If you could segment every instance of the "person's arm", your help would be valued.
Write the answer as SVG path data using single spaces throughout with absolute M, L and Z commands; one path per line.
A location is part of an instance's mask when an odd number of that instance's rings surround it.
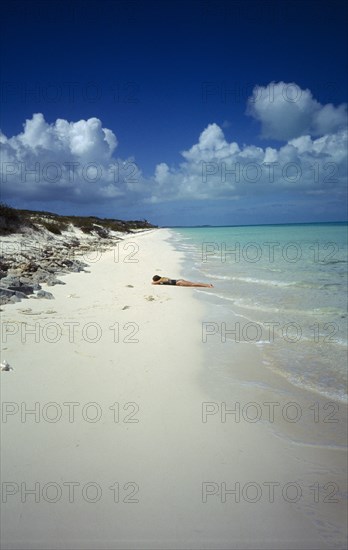
M 152 281 L 152 284 L 156 285 L 161 284 L 163 284 L 164 281 L 169 280 L 167 279 L 162 277 L 157 281 Z

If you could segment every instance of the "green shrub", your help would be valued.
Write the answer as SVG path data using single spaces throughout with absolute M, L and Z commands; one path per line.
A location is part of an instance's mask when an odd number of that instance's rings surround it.
M 10 206 L 4 203 L 0 203 L 0 216 L 3 217 L 6 222 L 19 222 L 20 220 L 17 210 Z

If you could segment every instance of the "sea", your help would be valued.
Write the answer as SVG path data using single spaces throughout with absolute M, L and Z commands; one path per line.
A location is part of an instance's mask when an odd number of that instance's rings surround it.
M 181 227 L 171 228 L 170 243 L 182 254 L 184 278 L 194 281 L 213 283 L 214 289 L 195 288 L 195 296 L 206 305 L 206 320 L 202 324 L 202 342 L 237 343 L 241 345 L 250 342 L 259 347 L 264 365 L 275 373 L 286 378 L 293 385 L 316 393 L 333 400 L 347 402 L 347 223 L 317 223 L 312 224 L 299 224 L 205 227 Z M 231 363 L 231 347 L 221 344 L 218 362 Z

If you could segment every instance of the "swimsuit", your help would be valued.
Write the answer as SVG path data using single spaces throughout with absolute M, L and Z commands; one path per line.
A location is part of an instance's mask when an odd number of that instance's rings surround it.
M 176 285 L 177 281 L 178 280 L 170 279 L 166 282 L 163 282 L 159 284 L 168 285 Z

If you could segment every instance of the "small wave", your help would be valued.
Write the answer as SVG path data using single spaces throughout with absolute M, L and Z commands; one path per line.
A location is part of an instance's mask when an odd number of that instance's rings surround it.
M 219 280 L 226 280 L 236 282 L 244 282 L 249 283 L 269 286 L 288 287 L 293 286 L 297 284 L 296 282 L 287 282 L 276 280 L 269 280 L 261 279 L 250 277 L 243 277 L 223 275 L 219 275 L 211 273 L 205 273 L 205 276 Z
M 222 275 L 209 272 L 205 272 L 197 267 L 193 267 L 192 270 L 202 273 L 207 278 L 220 281 L 227 281 L 240 283 L 244 283 L 275 288 L 294 289 L 298 288 L 301 289 L 336 291 L 340 292 L 343 288 L 343 285 L 338 283 L 325 283 L 309 281 L 281 281 L 274 279 L 261 279 L 252 277 L 248 277 L 227 275 Z
M 267 367 L 271 369 L 275 373 L 285 379 L 294 386 L 303 389 L 305 389 L 318 395 L 346 404 L 348 404 L 348 395 L 343 387 L 329 388 L 322 383 L 319 379 L 316 382 L 308 380 L 304 380 L 303 377 L 298 376 L 294 373 L 281 369 L 274 359 L 271 361 L 264 358 L 262 362 Z
M 333 283 L 320 283 L 304 281 L 282 281 L 271 279 L 267 280 L 250 277 L 230 277 L 230 280 L 235 281 L 245 282 L 254 284 L 274 287 L 287 288 L 300 288 L 320 290 L 327 290 L 332 289 L 339 290 L 341 289 L 341 285 Z
M 308 441 L 308 433 L 304 438 L 300 438 L 296 439 L 295 438 L 283 433 L 276 429 L 271 425 L 267 421 L 267 426 L 270 426 L 275 436 L 281 439 L 292 443 L 292 444 L 309 447 L 314 447 L 319 449 L 346 450 L 346 445 L 339 444 L 334 441 L 319 442 L 315 441 Z M 343 400 L 338 400 L 341 402 Z M 345 400 L 342 402 L 345 403 Z M 329 398 L 332 399 L 332 397 Z
M 232 280 L 230 276 L 224 275 L 220 275 L 209 273 L 204 273 L 205 277 L 212 278 L 210 279 L 223 280 Z M 202 272 L 202 271 L 196 268 L 191 268 L 194 270 Z
M 345 260 L 341 260 L 335 259 L 337 260 L 326 260 L 328 261 L 323 260 L 318 262 L 319 264 L 324 265 L 331 265 L 338 264 L 342 263 L 347 264 L 347 261 Z
M 287 282 L 276 280 L 271 280 L 259 279 L 251 277 L 232 277 L 232 279 L 230 280 L 237 281 L 246 282 L 256 284 L 269 286 L 288 287 L 296 285 L 296 282 Z
M 251 303 L 245 299 L 235 295 L 228 295 L 220 293 L 214 289 L 209 289 L 209 296 L 213 296 L 225 302 L 232 302 L 234 305 L 243 310 L 266 313 L 277 314 L 282 313 L 282 318 L 286 315 L 311 317 L 318 316 L 331 316 L 344 318 L 346 312 L 342 309 L 329 307 L 325 307 L 312 309 L 302 309 L 290 308 L 283 305 L 281 307 L 269 306 L 270 305 L 255 302 Z M 205 296 L 206 292 L 204 292 Z
M 308 314 L 313 315 L 333 315 L 342 317 L 341 316 L 346 312 L 343 310 L 338 308 L 334 308 L 329 306 L 319 308 L 315 308 L 311 310 L 308 311 Z

